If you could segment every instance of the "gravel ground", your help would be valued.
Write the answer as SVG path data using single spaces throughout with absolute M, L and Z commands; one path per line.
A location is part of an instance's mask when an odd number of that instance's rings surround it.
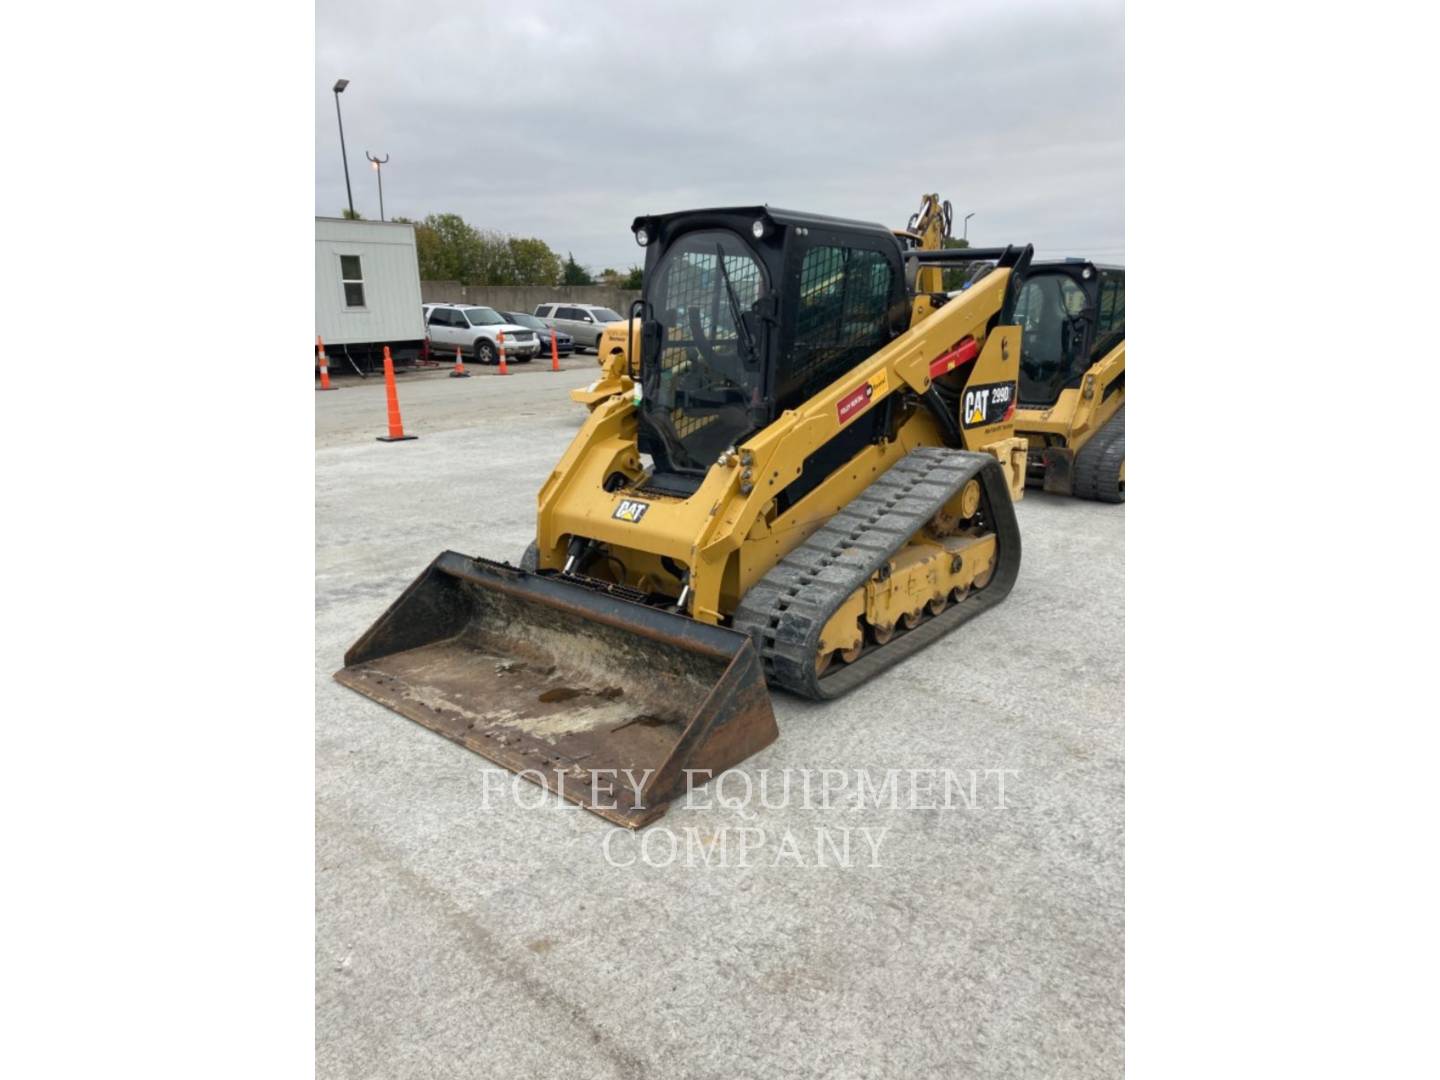
M 441 549 L 515 560 L 534 533 L 534 495 L 584 416 L 566 393 L 595 377 L 594 357 L 575 355 L 558 375 L 535 363 L 502 380 L 487 368 L 465 381 L 425 375 L 403 380 L 399 395 L 410 442 L 384 445 L 385 399 L 378 379 L 317 396 L 316 794 L 317 798 L 317 1062 L 321 1077 L 659 1077 L 1113 1077 L 1123 1073 L 1123 877 L 1124 509 L 1028 493 L 1018 507 L 1025 548 L 1020 580 L 1007 602 L 840 701 L 819 705 L 776 694 L 780 740 L 742 766 L 716 795 L 711 786 L 637 837 L 511 778 L 497 767 L 332 681 L 346 648 Z

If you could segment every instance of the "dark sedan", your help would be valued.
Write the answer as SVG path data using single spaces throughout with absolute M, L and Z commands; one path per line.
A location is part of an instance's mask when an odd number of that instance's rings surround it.
M 506 311 L 499 313 L 505 318 L 515 324 L 536 330 L 541 342 L 539 358 L 543 359 L 551 355 L 551 329 L 540 319 L 527 313 Z M 568 357 L 574 350 L 574 341 L 570 335 L 562 331 L 555 331 L 557 338 L 557 350 L 560 357 Z

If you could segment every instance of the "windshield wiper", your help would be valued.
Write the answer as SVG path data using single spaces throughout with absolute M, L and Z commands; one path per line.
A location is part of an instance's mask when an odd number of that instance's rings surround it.
M 727 292 L 728 299 L 738 336 L 742 341 L 750 361 L 759 363 L 755 344 L 742 318 L 738 299 L 725 266 L 725 258 L 721 244 L 717 243 L 716 247 L 720 273 Z

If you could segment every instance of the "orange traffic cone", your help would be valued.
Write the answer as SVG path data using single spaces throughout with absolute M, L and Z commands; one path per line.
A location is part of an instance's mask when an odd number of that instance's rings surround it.
M 551 371 L 558 372 L 561 370 L 559 361 L 558 348 L 558 338 L 556 330 L 552 328 L 551 343 L 552 365 Z
M 330 383 L 328 372 L 328 361 L 324 350 L 323 339 L 317 335 L 317 346 L 319 354 L 318 360 L 320 376 L 320 385 L 317 391 L 327 391 L 335 389 Z
M 456 352 L 456 359 L 454 368 L 450 374 L 450 378 L 470 377 L 469 373 L 465 370 L 461 350 L 458 346 Z
M 393 363 L 389 346 L 384 346 L 383 360 L 387 399 L 388 435 L 377 437 L 377 441 L 391 442 L 417 439 L 417 436 L 404 434 L 398 402 Z
M 507 363 L 505 347 L 504 331 L 498 332 L 499 361 L 499 375 L 506 375 L 510 374 Z

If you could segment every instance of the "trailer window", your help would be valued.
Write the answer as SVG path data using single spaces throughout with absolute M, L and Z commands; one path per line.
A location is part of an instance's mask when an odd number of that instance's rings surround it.
M 364 287 L 360 255 L 340 255 L 341 275 L 347 308 L 365 308 Z

